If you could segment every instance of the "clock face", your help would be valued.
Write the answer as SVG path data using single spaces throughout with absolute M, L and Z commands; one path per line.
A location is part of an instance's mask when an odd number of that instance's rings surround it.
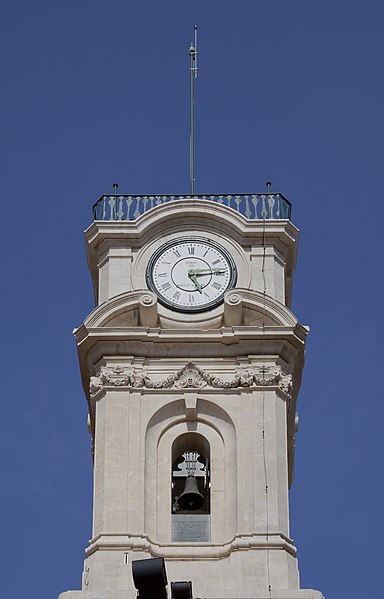
M 157 294 L 160 302 L 164 305 L 178 311 L 198 312 L 210 309 L 222 302 L 225 292 L 236 284 L 236 268 L 233 260 L 227 251 L 218 244 L 205 238 L 195 237 L 186 237 L 173 240 L 163 245 L 154 253 L 148 265 L 146 274 L 148 287 Z

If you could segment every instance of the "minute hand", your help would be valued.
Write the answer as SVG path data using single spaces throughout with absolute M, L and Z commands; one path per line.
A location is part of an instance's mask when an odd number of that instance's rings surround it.
M 209 268 L 205 269 L 194 269 L 193 268 L 194 274 L 205 273 L 205 272 L 216 273 L 225 272 L 226 269 L 224 268 Z

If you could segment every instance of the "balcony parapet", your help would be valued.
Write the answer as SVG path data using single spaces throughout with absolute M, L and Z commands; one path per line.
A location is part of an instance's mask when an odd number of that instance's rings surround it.
M 204 195 L 124 195 L 118 194 L 102 195 L 93 207 L 93 214 L 94 220 L 105 221 L 129 221 L 134 220 L 144 213 L 159 205 L 187 199 L 218 203 L 230 208 L 252 220 L 277 219 L 290 220 L 292 205 L 281 193 L 255 193 L 253 194 L 232 194 L 220 195 L 216 194 Z

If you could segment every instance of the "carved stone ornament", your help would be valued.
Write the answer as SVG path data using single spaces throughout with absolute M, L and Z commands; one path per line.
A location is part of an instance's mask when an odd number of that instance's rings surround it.
M 181 389 L 189 388 L 200 389 L 205 387 L 220 388 L 224 389 L 244 387 L 263 386 L 278 386 L 287 396 L 291 394 L 293 386 L 293 378 L 291 374 L 283 374 L 281 366 L 267 366 L 243 368 L 236 369 L 234 378 L 225 380 L 201 370 L 195 363 L 189 362 L 180 370 L 161 381 L 153 381 L 145 371 L 136 372 L 134 368 L 110 367 L 101 367 L 99 375 L 90 378 L 90 394 L 93 395 L 104 386 L 126 386 L 136 388 L 159 389 L 168 389 L 172 388 Z
M 91 395 L 95 394 L 101 387 L 110 385 L 115 386 L 132 386 L 132 378 L 134 374 L 134 370 L 120 367 L 121 366 L 117 366 L 112 368 L 102 367 L 98 376 L 94 376 L 90 377 L 90 387 L 89 387 Z

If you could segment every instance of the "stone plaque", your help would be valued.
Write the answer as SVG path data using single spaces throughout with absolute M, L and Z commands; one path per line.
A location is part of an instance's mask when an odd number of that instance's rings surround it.
M 210 515 L 200 514 L 174 514 L 171 516 L 172 520 L 172 542 L 202 542 L 210 540 Z

